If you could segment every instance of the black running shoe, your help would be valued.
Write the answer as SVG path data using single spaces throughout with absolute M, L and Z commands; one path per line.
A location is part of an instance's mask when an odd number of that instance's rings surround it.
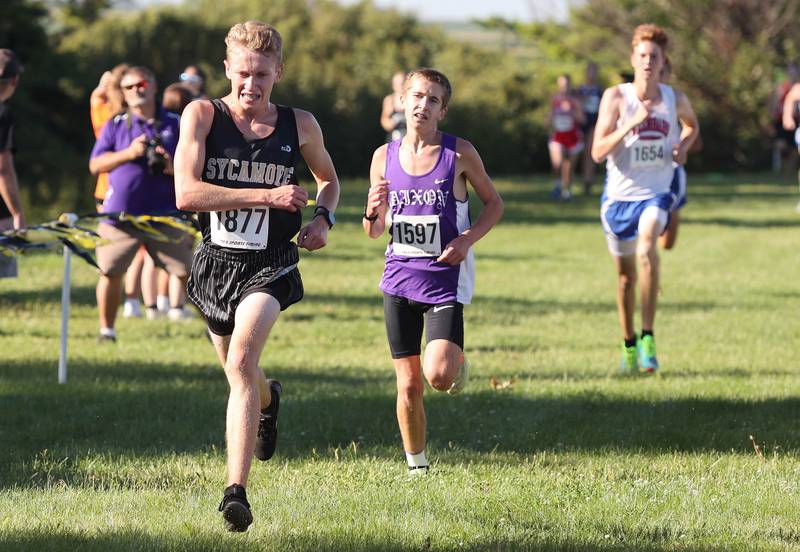
M 277 441 L 277 422 L 280 400 L 280 396 L 282 388 L 280 383 L 276 380 L 267 380 L 270 388 L 271 396 L 271 402 L 269 406 L 261 412 L 255 448 L 255 457 L 262 461 L 265 461 L 271 458 L 275 452 Z
M 245 488 L 237 484 L 233 484 L 225 489 L 223 498 L 218 509 L 223 515 L 228 530 L 232 532 L 244 532 L 253 521 L 253 517 L 246 496 Z

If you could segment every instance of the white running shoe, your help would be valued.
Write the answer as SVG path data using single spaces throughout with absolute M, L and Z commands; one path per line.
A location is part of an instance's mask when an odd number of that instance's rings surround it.
M 166 315 L 170 308 L 169 297 L 167 296 L 158 295 L 156 302 L 156 307 L 160 313 Z
M 170 321 L 185 321 L 192 317 L 189 312 L 183 307 L 173 307 L 168 310 L 167 317 Z
M 467 385 L 469 377 L 469 364 L 467 359 L 463 356 L 463 362 L 459 368 L 458 373 L 447 393 L 451 395 L 455 395 L 461 392 Z
M 139 301 L 135 299 L 126 299 L 124 304 L 123 311 L 123 318 L 142 318 L 141 306 Z
M 162 314 L 159 312 L 157 308 L 149 307 L 146 310 L 146 316 L 147 320 L 156 320 L 162 318 Z

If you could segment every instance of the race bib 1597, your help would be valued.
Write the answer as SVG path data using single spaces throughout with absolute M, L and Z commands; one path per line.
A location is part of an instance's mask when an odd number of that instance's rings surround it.
M 437 257 L 441 255 L 440 218 L 436 215 L 394 215 L 392 227 L 392 250 L 395 255 L 410 257 L 425 257 L 430 256 Z

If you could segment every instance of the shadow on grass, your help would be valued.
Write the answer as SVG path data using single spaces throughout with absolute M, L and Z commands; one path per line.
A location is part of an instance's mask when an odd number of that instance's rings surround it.
M 613 298 L 613 293 L 609 292 L 609 299 L 601 301 L 583 300 L 538 299 L 533 300 L 510 296 L 482 294 L 476 297 L 472 305 L 467 306 L 465 311 L 476 312 L 488 309 L 500 316 L 523 314 L 541 315 L 556 312 L 575 312 L 583 314 L 616 313 L 616 304 Z M 286 312 L 283 316 L 285 320 L 310 320 L 316 317 L 336 318 L 341 309 L 335 308 L 340 305 L 350 307 L 368 307 L 374 310 L 368 311 L 382 320 L 383 310 L 382 296 L 379 289 L 373 293 L 359 294 L 347 294 L 309 293 L 305 296 L 303 305 L 318 304 L 323 307 L 335 307 L 327 311 L 321 309 L 315 314 Z M 763 309 L 763 305 L 750 305 L 739 303 L 727 305 L 709 301 L 672 301 L 665 299 L 659 303 L 659 311 L 674 311 L 682 313 L 705 312 L 720 309 Z M 346 318 L 361 317 L 362 313 L 353 313 L 346 309 Z
M 3 369 L 3 390 L 0 400 L 0 443 L 0 488 L 44 485 L 53 478 L 41 479 L 33 460 L 46 448 L 54 459 L 92 455 L 148 457 L 201 453 L 224 449 L 224 420 L 228 389 L 222 374 L 204 367 L 175 367 L 168 364 L 129 364 L 112 362 L 81 368 L 66 387 L 55 384 L 52 372 L 33 362 L 11 364 Z M 646 400 L 614 397 L 595 390 L 564 396 L 524 396 L 514 388 L 507 392 L 477 389 L 477 381 L 470 393 L 457 397 L 426 390 L 426 407 L 431 447 L 435 450 L 453 448 L 467 455 L 494 451 L 530 454 L 546 451 L 630 451 L 638 453 L 697 452 L 753 453 L 749 435 L 753 435 L 766 451 L 778 445 L 784 453 L 800 448 L 800 398 L 745 400 L 711 398 Z M 355 443 L 381 457 L 395 458 L 400 446 L 395 414 L 394 380 L 385 374 L 364 378 L 334 370 L 304 371 L 288 367 L 279 367 L 285 391 L 282 399 L 279 456 L 298 460 Z M 54 463 L 55 478 L 79 483 L 92 480 L 84 465 Z
M 0 311 L 18 309 L 21 305 L 32 304 L 36 304 L 38 309 L 47 304 L 61 304 L 61 286 L 54 286 L 44 288 L 20 290 L 7 290 L 0 293 Z M 73 284 L 71 288 L 70 301 L 71 305 L 92 306 L 96 306 L 96 301 L 95 288 L 91 286 L 78 286 Z
M 238 550 L 245 551 L 279 550 L 312 551 L 365 551 L 404 552 L 408 550 L 445 550 L 436 537 L 424 539 L 422 535 L 405 536 L 405 543 L 390 535 L 381 536 L 359 532 L 342 530 L 321 535 L 317 532 L 310 534 L 300 533 L 254 536 L 254 529 L 245 534 L 214 534 L 205 526 L 198 531 L 171 536 L 135 530 L 104 531 L 96 536 L 60 531 L 55 532 L 31 531 L 7 532 L 0 536 L 0 547 L 9 552 L 38 550 L 104 552 L 112 550 L 173 551 L 197 552 Z M 626 539 L 626 544 L 583 543 L 575 539 L 543 536 L 537 526 L 531 528 L 516 540 L 505 536 L 497 539 L 480 538 L 480 542 L 464 542 L 457 547 L 461 551 L 528 551 L 532 552 L 556 550 L 571 552 L 621 552 L 626 551 L 659 552 L 678 549 L 690 552 L 712 552 L 731 550 L 729 546 L 698 546 L 681 542 L 672 527 L 652 530 L 619 528 L 614 536 Z M 183 532 L 193 529 L 190 525 L 184 525 Z
M 693 225 L 704 225 L 725 226 L 735 228 L 753 228 L 758 229 L 781 228 L 789 228 L 800 227 L 800 216 L 796 218 L 779 218 L 755 219 L 737 219 L 722 217 L 708 217 L 696 218 L 688 216 L 683 218 L 682 224 Z

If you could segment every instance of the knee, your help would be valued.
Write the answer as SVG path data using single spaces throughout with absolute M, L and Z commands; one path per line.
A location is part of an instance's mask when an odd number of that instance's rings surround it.
M 241 355 L 233 354 L 229 351 L 225 366 L 225 371 L 228 382 L 231 387 L 238 387 L 257 384 L 258 380 L 257 367 L 248 359 L 246 355 Z
M 637 256 L 640 264 L 643 270 L 652 270 L 657 268 L 659 259 L 657 252 L 657 248 L 648 244 L 648 245 L 642 247 L 637 250 Z
M 431 387 L 439 391 L 445 391 L 449 390 L 453 382 L 453 376 L 457 373 L 458 367 L 453 360 L 443 355 L 431 360 L 431 363 L 427 362 L 429 359 L 426 358 L 426 364 L 424 371 L 426 379 Z
M 631 273 L 623 272 L 618 275 L 618 287 L 621 291 L 625 292 L 633 289 L 636 284 L 637 277 L 635 273 Z
M 412 404 L 418 399 L 423 396 L 424 388 L 421 378 L 415 378 L 411 379 L 406 379 L 398 380 L 397 387 L 398 398 L 408 405 Z
M 438 391 L 447 391 L 452 384 L 452 378 L 447 377 L 446 372 L 442 371 L 437 371 L 427 376 L 427 379 L 432 388 L 436 389 Z

